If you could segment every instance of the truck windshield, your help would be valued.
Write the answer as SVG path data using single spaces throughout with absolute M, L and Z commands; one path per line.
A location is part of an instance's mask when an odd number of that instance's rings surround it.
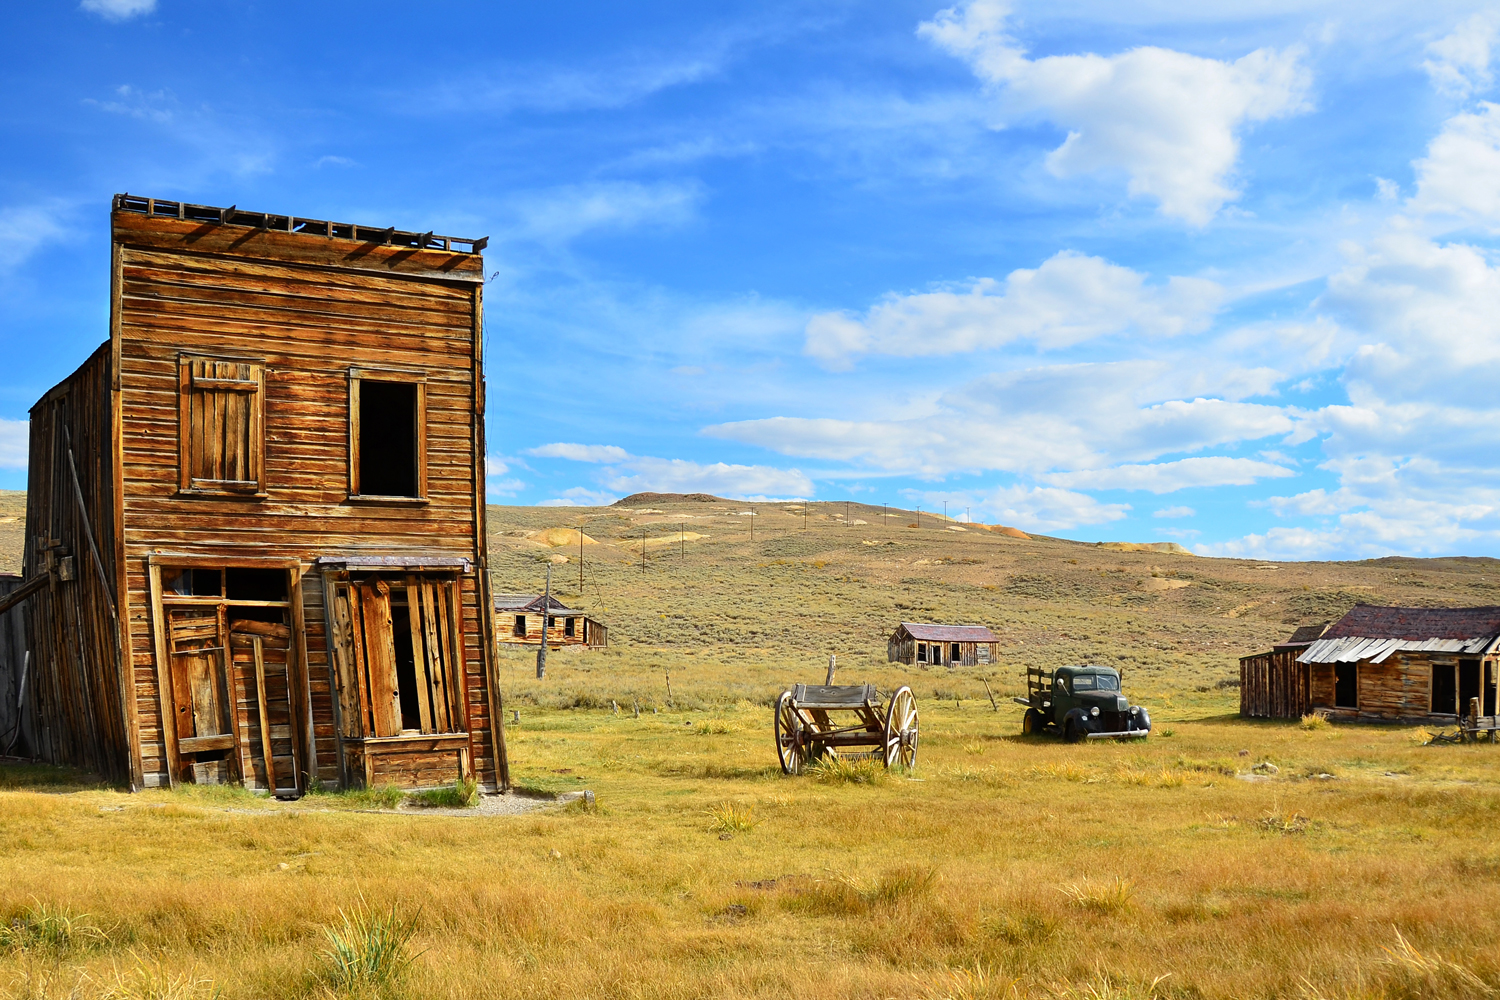
M 1080 674 L 1073 677 L 1073 690 L 1078 691 L 1092 690 L 1109 691 L 1119 691 L 1119 685 L 1118 678 L 1108 674 Z

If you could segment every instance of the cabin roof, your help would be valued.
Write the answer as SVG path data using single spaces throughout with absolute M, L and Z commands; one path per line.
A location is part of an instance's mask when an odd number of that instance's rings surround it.
M 1354 662 L 1364 660 L 1379 664 L 1397 651 L 1486 654 L 1500 647 L 1500 607 L 1490 606 L 1463 608 L 1401 608 L 1359 604 L 1306 648 L 1297 661 L 1307 663 Z
M 998 638 L 986 626 L 968 625 L 943 625 L 902 622 L 901 626 L 915 639 L 931 641 L 960 642 L 999 642 Z
M 1328 627 L 1328 623 L 1320 623 L 1320 624 L 1300 626 L 1285 640 L 1275 645 L 1275 649 L 1284 649 L 1305 646 L 1321 638 Z
M 526 612 L 541 613 L 544 595 L 536 594 L 524 594 L 505 593 L 493 595 L 495 611 Z M 549 614 L 563 613 L 577 615 L 587 615 L 584 611 L 569 608 L 554 597 L 548 597 L 547 608 Z
M 175 219 L 299 234 L 312 238 L 339 238 L 423 250 L 437 250 L 455 253 L 481 254 L 489 238 L 467 238 L 401 231 L 391 227 L 376 227 L 243 210 L 235 206 L 225 208 L 152 198 L 122 193 L 114 196 L 114 211 L 164 219 Z

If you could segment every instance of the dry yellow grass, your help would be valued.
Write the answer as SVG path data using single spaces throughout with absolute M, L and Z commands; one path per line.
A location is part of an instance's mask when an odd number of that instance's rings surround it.
M 499 588 L 527 590 L 541 565 L 511 530 L 588 526 L 588 587 L 567 599 L 603 613 L 615 645 L 607 652 L 554 654 L 543 683 L 522 651 L 502 657 L 514 774 L 521 785 L 546 792 L 592 788 L 598 804 L 492 818 L 353 812 L 338 795 L 279 805 L 220 788 L 122 795 L 47 771 L 0 767 L 0 921 L 19 930 L 0 952 L 0 996 L 307 997 L 353 995 L 354 986 L 329 974 L 329 929 L 343 934 L 348 913 L 383 915 L 411 931 L 404 974 L 357 989 L 407 997 L 1176 998 L 1489 996 L 1500 983 L 1500 917 L 1489 903 L 1500 886 L 1500 746 L 1420 747 L 1411 728 L 1246 722 L 1234 715 L 1233 658 L 1356 596 L 1493 603 L 1490 561 L 1283 566 L 1104 550 L 1052 540 L 881 526 L 878 508 L 853 508 L 850 527 L 816 506 L 802 536 L 800 506 L 765 506 L 755 543 L 731 512 L 686 522 L 705 535 L 675 567 L 624 548 L 641 523 L 624 512 L 502 511 L 494 522 Z M 840 678 L 914 687 L 922 715 L 917 770 L 872 781 L 780 775 L 772 745 L 770 699 L 792 681 L 821 681 L 828 652 L 839 653 Z M 1020 708 L 1008 702 L 1022 665 L 1090 658 L 1125 665 L 1128 693 L 1150 706 L 1158 731 L 1145 744 L 1067 744 L 1020 736 Z M 1002 630 L 1007 655 L 986 673 L 1000 710 L 993 710 L 977 672 L 906 668 L 884 662 L 884 629 L 898 617 L 986 621 Z M 78 935 L 42 933 L 43 913 L 76 921 Z M 1147 593 L 1135 585 L 1142 579 L 1191 579 L 1187 588 Z M 652 513 L 663 536 L 691 512 Z

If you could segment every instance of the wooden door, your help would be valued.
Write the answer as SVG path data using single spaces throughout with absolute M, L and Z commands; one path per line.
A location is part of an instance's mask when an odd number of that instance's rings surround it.
M 201 766 L 195 776 L 194 765 L 199 763 L 198 754 L 227 760 L 222 751 L 232 749 L 235 741 L 233 721 L 234 693 L 224 667 L 224 647 L 218 608 L 172 609 L 168 614 L 170 670 L 175 717 L 172 735 L 177 741 L 184 777 L 194 780 L 208 776 Z M 211 780 L 227 777 L 214 767 Z
M 361 643 L 368 687 L 368 701 L 374 737 L 398 736 L 402 730 L 402 721 L 390 597 L 390 584 L 382 578 L 363 583 L 351 584 L 351 591 L 359 605 L 362 630 Z
M 236 688 L 245 693 L 241 716 L 243 769 L 248 779 L 274 793 L 299 793 L 304 782 L 296 745 L 289 668 L 291 657 L 291 631 L 286 625 L 252 620 L 239 620 L 230 623 L 230 648 Z

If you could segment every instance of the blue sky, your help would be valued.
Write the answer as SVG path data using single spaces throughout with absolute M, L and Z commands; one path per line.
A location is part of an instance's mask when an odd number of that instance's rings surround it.
M 491 499 L 504 503 L 605 503 L 639 489 L 920 505 L 1078 539 L 1178 540 L 1203 554 L 1342 559 L 1395 553 L 1500 555 L 1500 259 L 1500 117 L 1491 52 L 1500 55 L 1500 11 L 1467 4 L 878 2 L 665 4 L 298 3 L 87 0 L 10 6 L 0 16 L 0 149 L 0 486 L 24 487 L 26 409 L 107 335 L 109 195 L 119 192 L 490 239 L 486 301 Z

